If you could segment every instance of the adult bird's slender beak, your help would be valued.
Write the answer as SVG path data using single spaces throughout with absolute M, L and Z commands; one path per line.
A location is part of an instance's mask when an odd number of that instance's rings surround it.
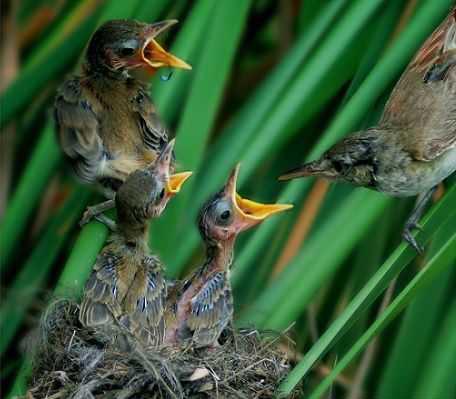
M 146 63 L 154 72 L 157 68 L 164 67 L 171 67 L 191 70 L 193 68 L 184 61 L 163 49 L 163 48 L 155 39 L 159 34 L 178 22 L 178 21 L 174 19 L 172 20 L 167 20 L 148 25 L 144 32 L 145 41 L 142 50 L 142 58 L 144 63 Z
M 235 215 L 235 222 L 237 231 L 243 231 L 261 222 L 272 215 L 292 208 L 294 206 L 290 204 L 265 204 L 242 198 L 236 191 L 236 184 L 240 166 L 239 162 L 231 173 L 225 186 L 225 195 L 229 197 L 234 205 Z
M 280 181 L 285 181 L 297 178 L 303 177 L 318 176 L 330 179 L 338 176 L 339 175 L 330 164 L 330 162 L 324 159 L 310 162 L 298 167 L 291 170 L 282 175 L 277 179 Z

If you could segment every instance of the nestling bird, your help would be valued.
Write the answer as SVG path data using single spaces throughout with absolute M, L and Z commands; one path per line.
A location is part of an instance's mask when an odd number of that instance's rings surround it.
M 119 188 L 115 199 L 118 219 L 117 223 L 111 226 L 113 231 L 108 242 L 97 259 L 91 275 L 86 284 L 79 318 L 82 324 L 87 327 L 97 328 L 114 337 L 118 346 L 124 350 L 129 347 L 125 334 L 117 334 L 121 325 L 141 342 L 146 345 L 159 345 L 163 340 L 165 326 L 163 317 L 165 300 L 167 293 L 167 284 L 161 272 L 162 265 L 158 258 L 150 254 L 148 243 L 148 219 L 160 216 L 170 198 L 180 191 L 181 186 L 192 173 L 186 172 L 169 176 L 174 140 L 172 140 L 152 165 L 145 169 L 137 170 L 130 174 L 123 185 Z
M 217 346 L 220 334 L 232 319 L 233 311 L 233 305 L 229 274 L 233 258 L 234 244 L 238 234 L 256 225 L 273 214 L 289 209 L 292 205 L 271 204 L 267 205 L 241 198 L 236 192 L 236 184 L 239 168 L 239 163 L 229 177 L 223 189 L 212 197 L 202 208 L 199 213 L 198 222 L 199 231 L 206 246 L 206 259 L 204 263 L 183 285 L 175 310 L 174 323 L 168 327 L 165 336 L 165 343 L 178 344 L 191 340 L 196 347 Z
M 176 23 L 176 20 L 168 20 L 151 24 L 147 24 L 131 20 L 111 20 L 102 25 L 92 36 L 87 49 L 81 75 L 67 80 L 59 89 L 55 101 L 54 112 L 60 145 L 78 177 L 85 182 L 99 184 L 107 198 L 112 199 L 99 207 L 90 208 L 83 222 L 87 222 L 91 217 L 102 211 L 114 206 L 114 194 L 130 173 L 138 169 L 144 168 L 153 161 L 168 142 L 168 131 L 160 120 L 148 93 L 147 79 L 162 67 L 169 67 L 191 69 L 190 65 L 164 50 L 155 40 L 156 36 Z
M 418 222 L 437 185 L 456 170 L 456 7 L 423 45 L 405 71 L 391 94 L 378 125 L 350 136 L 337 143 L 318 160 L 306 164 L 282 175 L 279 179 L 284 180 L 307 176 L 318 176 L 336 180 L 341 180 L 380 191 L 393 196 L 418 196 L 416 205 L 403 230 L 403 238 L 412 245 L 418 253 L 424 251 L 412 234 L 412 230 L 419 227 Z

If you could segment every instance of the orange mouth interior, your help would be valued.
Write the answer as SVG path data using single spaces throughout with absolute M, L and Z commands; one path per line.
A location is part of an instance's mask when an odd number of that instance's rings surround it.
M 175 56 L 163 49 L 163 48 L 155 39 L 151 38 L 145 44 L 142 50 L 142 60 L 152 68 L 156 69 L 162 67 L 171 67 L 190 70 L 193 68 L 184 61 Z
M 178 173 L 170 176 L 166 187 L 166 191 L 170 194 L 174 195 L 178 193 L 180 190 L 185 181 L 192 175 L 192 172 L 181 172 L 183 173 Z

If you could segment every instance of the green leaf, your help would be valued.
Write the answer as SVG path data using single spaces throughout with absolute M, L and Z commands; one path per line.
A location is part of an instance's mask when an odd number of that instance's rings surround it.
M 365 234 L 370 226 L 380 215 L 391 200 L 385 196 L 380 194 L 361 189 L 353 192 L 332 215 L 307 242 L 299 253 L 273 283 L 258 298 L 252 306 L 240 317 L 239 324 L 253 324 L 261 328 L 281 330 L 287 328 L 301 313 L 319 288 L 333 275 L 354 246 Z M 234 269 L 232 275 L 233 285 L 237 283 L 237 269 Z M 352 218 L 355 213 L 363 207 L 363 213 L 359 213 L 357 218 Z M 328 250 L 328 243 L 331 243 L 331 251 Z M 282 309 L 278 313 L 277 309 Z
M 281 392 L 285 393 L 290 392 L 293 388 L 309 371 L 315 363 L 320 358 L 333 346 L 335 342 L 356 320 L 359 315 L 377 298 L 390 282 L 404 267 L 408 265 L 415 255 L 414 251 L 407 244 L 403 243 L 393 253 L 345 309 L 342 313 L 331 325 L 292 371 L 281 385 Z M 433 233 L 450 217 L 455 214 L 456 210 L 453 205 L 456 200 L 456 186 L 453 186 L 447 193 L 444 198 L 435 205 L 426 217 L 423 226 L 423 230 L 417 234 L 417 239 L 423 243 L 427 242 Z
M 337 375 L 357 356 L 370 340 L 386 327 L 411 301 L 416 295 L 417 290 L 423 289 L 433 279 L 448 268 L 455 265 L 456 243 L 456 231 L 451 236 L 431 260 L 424 267 L 417 275 L 400 293 L 356 343 L 352 348 L 338 363 L 331 372 L 319 385 L 314 391 L 309 399 L 316 399 L 321 397 Z M 432 386 L 433 390 L 427 389 L 431 386 L 427 380 L 421 380 L 425 389 L 422 391 L 428 394 L 421 397 L 424 399 L 433 397 L 450 398 L 452 395 L 440 395 L 436 393 L 440 391 L 442 393 L 446 390 L 441 387 L 447 387 L 454 386 L 454 373 L 449 371 L 439 363 L 434 363 L 433 366 L 439 370 L 439 375 L 434 382 L 440 383 Z M 445 352 L 438 355 L 439 361 L 441 354 L 446 360 L 446 364 L 456 365 L 454 354 L 456 347 L 456 343 L 454 329 L 456 326 L 456 306 L 454 306 L 448 317 L 448 327 L 451 329 L 444 329 L 444 342 L 446 343 L 446 334 L 452 341 L 450 345 L 445 345 Z M 283 393 L 290 392 L 292 381 L 296 376 L 296 374 L 281 385 L 281 389 Z M 456 222 L 456 218 L 453 217 L 453 227 Z M 405 395 L 411 395 L 409 390 Z M 390 396 L 380 397 L 379 398 L 389 398 Z
M 441 328 L 434 341 L 434 350 L 424 367 L 423 379 L 417 381 L 417 386 L 415 396 L 416 399 L 427 399 L 432 397 L 441 398 L 454 398 L 456 394 L 456 386 L 454 376 L 454 371 L 456 367 L 456 302 L 454 298 L 447 312 L 447 315 Z M 454 256 L 456 249 L 453 244 L 453 267 L 454 265 Z
M 170 50 L 171 53 L 186 61 L 192 65 L 193 71 L 174 71 L 172 79 L 165 82 L 161 81 L 160 77 L 155 78 L 152 87 L 152 96 L 155 102 L 161 118 L 165 121 L 174 121 L 180 112 L 188 91 L 188 87 L 193 79 L 195 73 L 199 68 L 201 56 L 198 51 L 203 45 L 207 30 L 211 14 L 213 11 L 215 4 L 212 0 L 201 0 L 196 2 L 190 13 L 182 26 L 177 26 L 181 28 Z
M 40 198 L 45 187 L 50 177 L 55 170 L 62 157 L 60 150 L 57 145 L 53 127 L 53 122 L 49 121 L 46 126 L 37 144 L 32 156 L 25 167 L 25 171 L 21 178 L 15 191 L 8 205 L 4 218 L 0 227 L 0 252 L 2 260 L 0 263 L 0 272 L 4 271 L 21 235 L 24 231 L 27 222 Z
M 32 98 L 42 90 L 49 81 L 63 72 L 70 61 L 76 58 L 78 54 L 82 51 L 87 40 L 94 27 L 95 21 L 95 16 L 92 16 L 81 23 L 68 33 L 65 32 L 65 25 L 62 33 L 67 34 L 63 38 L 55 43 L 46 44 L 45 48 L 31 60 L 21 72 L 18 78 L 10 84 L 0 97 L 0 102 L 2 105 L 2 111 L 0 114 L 0 126 L 3 132 L 5 126 L 32 100 Z M 72 27 L 72 16 L 69 16 L 64 22 Z
M 246 19 L 250 5 L 250 0 L 239 3 L 235 2 L 218 2 L 212 16 L 210 25 L 207 30 L 198 70 L 194 72 L 194 78 L 192 82 L 189 95 L 177 131 L 176 154 L 182 169 L 195 170 L 199 167 L 222 97 L 225 86 Z M 169 205 L 163 219 L 154 224 L 153 243 L 161 253 L 165 263 L 169 266 L 174 256 L 174 243 L 181 232 L 182 221 L 187 219 L 187 208 L 190 203 L 190 193 L 193 185 L 190 179 L 179 196 L 179 201 Z M 219 45 L 223 41 L 223 47 Z M 154 240 L 154 236 L 160 240 Z
M 2 333 L 0 343 L 0 354 L 3 354 L 20 325 L 28 308 L 33 301 L 49 274 L 52 266 L 60 250 L 68 237 L 67 231 L 75 223 L 86 204 L 90 193 L 85 189 L 79 188 L 73 192 L 60 211 L 55 215 L 27 261 L 7 293 L 6 298 L 2 305 L 0 313 L 0 328 Z
M 453 287 L 452 282 L 456 276 L 455 267 L 439 274 L 424 290 L 420 290 L 407 309 L 382 374 L 376 396 L 378 398 L 397 398 L 406 397 L 415 390 L 417 381 L 422 379 L 423 368 L 416 366 L 427 364 L 429 349 L 434 350 L 434 341 L 439 329 L 439 321 L 446 310 L 446 302 L 449 295 L 453 294 Z M 431 244 L 431 250 L 433 254 L 445 244 L 454 229 L 454 225 L 447 223 L 449 232 L 442 233 L 442 227 Z

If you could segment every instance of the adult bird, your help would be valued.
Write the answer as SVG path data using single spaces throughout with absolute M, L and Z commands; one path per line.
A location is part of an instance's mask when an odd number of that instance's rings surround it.
M 191 173 L 187 172 L 170 175 L 170 170 L 174 140 L 172 140 L 149 168 L 133 171 L 117 192 L 115 199 L 118 218 L 117 223 L 111 222 L 111 234 L 107 244 L 98 256 L 92 272 L 85 286 L 79 318 L 83 325 L 102 332 L 104 337 L 112 337 L 118 347 L 125 350 L 131 347 L 130 335 L 144 345 L 160 345 L 163 340 L 165 325 L 163 316 L 165 301 L 167 294 L 167 283 L 162 274 L 162 264 L 157 257 L 150 254 L 148 243 L 148 219 L 160 216 L 169 200 L 180 191 L 181 186 Z M 128 332 L 123 334 L 122 329 Z
M 84 218 L 83 223 L 98 213 L 114 206 L 113 198 L 117 190 L 131 172 L 144 168 L 155 159 L 168 142 L 168 131 L 160 119 L 148 93 L 147 80 L 161 67 L 192 69 L 188 64 L 164 50 L 154 38 L 178 21 L 169 20 L 148 24 L 132 20 L 111 20 L 102 25 L 93 35 L 87 47 L 81 75 L 65 81 L 59 89 L 55 101 L 54 112 L 60 145 L 78 177 L 84 182 L 97 183 L 110 201 L 89 209 Z
M 343 181 L 377 190 L 393 196 L 418 196 L 414 210 L 404 226 L 403 237 L 419 254 L 424 250 L 412 234 L 412 230 L 419 227 L 418 222 L 427 204 L 438 184 L 456 170 L 456 6 L 443 22 L 426 41 L 408 66 L 392 92 L 378 125 L 354 134 L 337 143 L 318 160 L 303 165 L 282 175 L 279 179 L 284 180 L 307 176 L 316 176 Z
M 172 300 L 177 297 L 175 305 L 169 303 L 167 309 L 174 313 L 165 335 L 165 343 L 179 345 L 191 341 L 195 347 L 217 346 L 219 336 L 227 325 L 232 320 L 233 310 L 233 304 L 230 281 L 230 268 L 233 262 L 235 241 L 238 234 L 260 223 L 273 214 L 289 209 L 293 205 L 269 204 L 263 204 L 242 198 L 236 191 L 236 184 L 239 168 L 239 163 L 231 174 L 222 190 L 209 199 L 199 212 L 198 225 L 201 236 L 206 246 L 206 260 L 187 281 L 183 282 L 179 295 L 171 295 Z

